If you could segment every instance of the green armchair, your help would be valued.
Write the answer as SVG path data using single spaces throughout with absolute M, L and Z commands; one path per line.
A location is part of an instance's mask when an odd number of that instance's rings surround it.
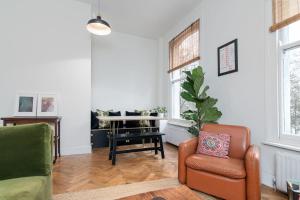
M 46 124 L 34 124 L 32 125 L 26 125 L 10 127 L 1 127 L 0 130 L 0 200 L 50 200 L 52 193 L 51 187 L 52 183 L 51 179 L 52 167 L 52 135 L 51 128 Z

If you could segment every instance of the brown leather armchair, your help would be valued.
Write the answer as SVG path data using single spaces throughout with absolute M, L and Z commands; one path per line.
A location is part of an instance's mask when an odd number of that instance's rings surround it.
M 219 158 L 200 154 L 196 154 L 196 151 L 198 143 L 198 138 L 194 138 L 180 144 L 179 149 L 178 178 L 180 183 L 185 184 L 189 187 L 227 200 L 261 200 L 260 180 L 259 150 L 254 145 L 250 146 L 250 131 L 247 127 L 215 124 L 205 124 L 202 130 L 213 133 L 225 133 L 230 135 L 231 139 L 229 153 L 229 159 Z

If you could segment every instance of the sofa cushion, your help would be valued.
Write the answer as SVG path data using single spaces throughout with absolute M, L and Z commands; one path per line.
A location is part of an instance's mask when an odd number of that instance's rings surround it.
M 117 129 L 118 128 L 123 128 L 123 121 L 115 121 L 117 122 L 110 122 L 111 124 L 111 128 L 113 125 L 113 123 L 115 123 Z M 114 112 L 110 111 L 109 110 L 108 116 L 121 116 L 121 111 Z
M 126 120 L 126 127 L 129 128 L 136 128 L 140 127 L 140 125 L 139 121 L 132 120 L 128 120 L 127 122 Z M 139 112 L 132 112 L 126 111 L 125 114 L 127 116 L 141 116 L 141 113 Z
M 99 120 L 99 128 L 109 128 L 110 126 L 110 121 L 103 120 Z M 111 110 L 105 111 L 97 109 L 96 112 L 97 112 L 97 116 L 101 117 L 105 117 L 109 116 L 109 112 L 113 110 Z
M 99 113 L 95 112 L 91 111 L 91 129 L 98 129 L 99 127 L 99 119 L 97 118 L 98 114 Z
M 187 167 L 197 170 L 205 171 L 214 174 L 234 179 L 242 179 L 246 177 L 245 167 L 244 165 L 244 161 L 239 159 L 229 158 L 228 159 L 215 157 L 199 154 L 193 154 L 187 158 L 186 163 Z
M 50 195 L 51 195 L 51 184 L 50 177 L 42 176 L 34 176 L 32 177 L 26 177 L 22 178 L 10 179 L 0 181 L 0 199 L 7 200 L 39 200 L 43 199 L 48 200 Z
M 150 120 L 150 125 L 151 127 L 155 127 L 156 125 L 156 121 L 154 120 Z M 158 115 L 158 113 L 157 112 L 153 112 L 149 114 L 151 115 L 149 116 L 157 117 Z
M 139 123 L 140 127 L 150 127 L 150 121 L 148 120 L 140 120 Z M 150 111 L 144 110 L 135 110 L 136 113 L 141 113 L 141 116 L 150 116 Z

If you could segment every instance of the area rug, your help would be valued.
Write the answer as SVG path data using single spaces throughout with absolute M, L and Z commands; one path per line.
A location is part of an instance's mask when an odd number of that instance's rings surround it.
M 147 192 L 158 190 L 175 187 L 179 186 L 180 184 L 176 178 L 170 178 L 166 179 L 162 179 L 153 181 L 149 181 L 136 183 L 121 185 L 116 186 L 97 189 L 83 191 L 70 193 L 59 194 L 54 196 L 53 200 L 112 200 L 125 197 L 134 195 Z M 218 200 L 215 198 L 195 191 L 195 193 L 199 195 L 204 200 Z

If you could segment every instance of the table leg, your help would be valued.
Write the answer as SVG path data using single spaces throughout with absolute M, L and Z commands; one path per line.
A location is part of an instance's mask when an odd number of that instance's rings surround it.
M 162 160 L 163 159 L 165 158 L 164 149 L 163 145 L 162 136 L 159 136 L 160 148 Z
M 157 138 L 153 138 L 154 141 L 155 151 L 156 156 L 158 153 L 157 142 Z
M 55 123 L 55 127 L 53 128 L 55 128 L 54 133 L 54 151 L 55 149 L 54 159 L 53 163 L 55 163 L 57 159 L 57 152 L 58 148 L 56 147 L 58 146 L 57 139 L 57 135 L 58 125 L 59 124 Z
M 109 148 L 112 149 L 112 144 L 113 146 L 112 142 L 112 139 L 114 136 L 116 132 L 115 123 L 115 121 L 112 121 L 111 131 L 112 132 L 108 134 L 110 134 L 109 137 Z M 111 155 L 109 155 L 109 158 L 111 158 Z
M 60 158 L 61 156 L 61 141 L 60 126 L 60 121 L 58 121 L 58 154 Z
M 112 165 L 115 165 L 116 161 L 116 150 L 117 142 L 115 138 L 113 136 L 113 140 L 112 145 L 113 146 L 112 151 Z
M 112 154 L 113 148 L 112 143 L 109 147 L 109 160 L 112 160 Z M 111 136 L 109 136 L 109 140 L 111 141 Z
M 111 134 L 111 136 L 113 136 L 115 135 L 116 131 L 115 125 L 115 121 L 112 121 Z M 112 144 L 111 138 L 110 136 L 109 140 L 109 146 L 113 145 Z

